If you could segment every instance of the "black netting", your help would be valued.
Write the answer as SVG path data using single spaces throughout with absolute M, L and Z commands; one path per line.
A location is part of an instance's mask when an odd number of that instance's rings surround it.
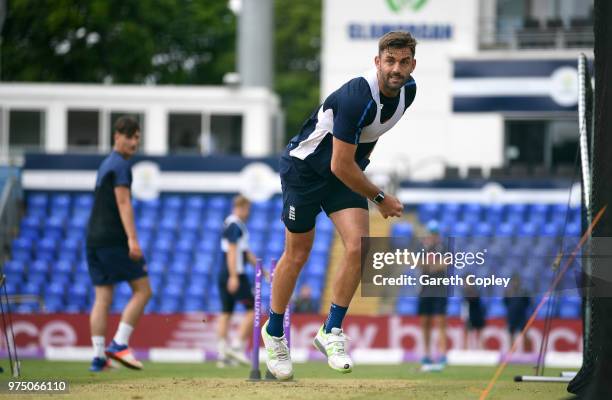
M 612 259 L 603 256 L 610 251 L 597 245 L 597 238 L 612 238 L 612 190 L 610 186 L 612 179 L 612 86 L 609 78 L 612 71 L 612 23 L 612 2 L 608 0 L 594 0 L 595 66 L 595 86 L 593 116 L 594 125 L 592 149 L 592 170 L 591 174 L 592 190 L 590 213 L 593 217 L 604 207 L 609 208 L 595 227 L 592 235 L 595 240 L 591 243 L 589 258 L 592 274 L 587 272 L 585 311 L 585 333 L 583 365 L 577 376 L 568 387 L 568 391 L 578 394 L 587 399 L 603 399 L 612 398 L 612 285 L 609 279 L 599 279 L 594 277 L 606 277 L 612 269 Z

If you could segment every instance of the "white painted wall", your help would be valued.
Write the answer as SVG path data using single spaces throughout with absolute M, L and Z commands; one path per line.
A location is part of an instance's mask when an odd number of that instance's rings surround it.
M 66 152 L 67 147 L 67 110 L 72 109 L 91 109 L 109 113 L 113 110 L 128 110 L 145 114 L 144 133 L 144 153 L 160 155 L 168 152 L 168 113 L 175 111 L 188 111 L 213 114 L 243 114 L 242 149 L 244 156 L 266 156 L 272 152 L 272 118 L 280 113 L 279 99 L 275 94 L 264 88 L 229 88 L 223 87 L 108 85 L 51 84 L 26 84 L 9 83 L 0 85 L 0 107 L 8 116 L 8 109 L 40 109 L 45 111 L 45 151 L 56 153 Z M 8 133 L 2 132 L 1 137 L 6 137 Z

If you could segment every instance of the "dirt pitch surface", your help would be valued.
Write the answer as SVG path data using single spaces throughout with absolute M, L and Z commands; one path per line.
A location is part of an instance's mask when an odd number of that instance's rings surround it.
M 477 367 L 450 367 L 440 373 L 419 373 L 416 365 L 408 364 L 393 366 L 357 366 L 353 374 L 341 375 L 331 370 L 323 363 L 296 364 L 295 368 L 296 380 L 292 382 L 250 382 L 246 380 L 248 369 L 243 367 L 218 369 L 213 363 L 193 364 L 178 364 L 146 363 L 144 371 L 132 371 L 124 368 L 96 374 L 88 372 L 86 363 L 37 361 L 27 360 L 22 362 L 23 374 L 22 380 L 68 380 L 70 387 L 70 394 L 40 395 L 20 395 L 12 398 L 36 398 L 97 399 L 101 400 L 120 399 L 146 400 L 153 399 L 297 399 L 317 399 L 331 396 L 334 400 L 355 399 L 429 399 L 433 400 L 452 399 L 478 399 L 494 372 L 493 368 Z M 554 383 L 516 383 L 511 380 L 514 375 L 533 373 L 530 367 L 510 366 L 494 387 L 488 399 L 567 399 L 566 384 Z M 548 370 L 547 375 L 558 376 L 560 370 Z M 0 393 L 0 398 L 7 398 L 4 393 Z

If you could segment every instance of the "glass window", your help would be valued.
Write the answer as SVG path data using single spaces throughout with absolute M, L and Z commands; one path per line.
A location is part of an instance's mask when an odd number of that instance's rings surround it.
M 144 119 L 144 113 L 137 113 L 125 111 L 112 111 L 109 115 L 109 134 L 110 140 L 109 142 L 111 147 L 114 146 L 114 126 L 117 119 L 123 116 L 130 116 L 136 119 L 140 125 L 141 133 L 140 143 L 139 148 L 142 149 L 144 145 L 145 134 Z
M 517 164 L 534 166 L 544 164 L 544 159 L 546 135 L 546 121 L 506 121 L 506 155 L 509 165 Z
M 242 115 L 211 115 L 210 128 L 211 152 L 219 154 L 241 154 L 242 148 Z
M 9 148 L 14 149 L 25 150 L 29 149 L 33 150 L 42 148 L 44 144 L 44 111 L 40 110 L 10 110 L 9 115 Z
M 578 123 L 573 119 L 556 119 L 554 120 L 506 120 L 506 158 L 509 165 L 519 164 L 532 167 L 543 166 L 548 168 L 563 165 L 574 165 L 579 139 Z
M 574 120 L 559 120 L 557 121 L 551 121 L 548 130 L 550 135 L 551 151 L 551 160 L 553 166 L 563 165 L 574 165 L 579 144 L 579 130 L 578 121 Z
M 202 132 L 202 115 L 199 113 L 170 113 L 168 120 L 168 147 L 170 152 L 179 153 L 200 153 L 200 139 Z
M 100 122 L 100 112 L 96 110 L 68 110 L 68 147 L 71 148 L 77 147 L 82 149 L 86 148 L 94 150 L 98 149 L 99 142 Z

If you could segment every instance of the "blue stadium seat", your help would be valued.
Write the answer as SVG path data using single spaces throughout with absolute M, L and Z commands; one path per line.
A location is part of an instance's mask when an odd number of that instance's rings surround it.
M 494 297 L 494 298 L 485 299 L 486 306 L 487 310 L 486 314 L 488 318 L 505 318 L 507 313 L 506 308 L 503 303 L 503 299 Z
M 194 284 L 192 281 L 187 288 L 186 292 L 185 292 L 187 296 L 203 298 L 206 294 L 206 282 L 201 282 L 205 284 Z
M 212 262 L 209 262 L 197 261 L 193 264 L 192 269 L 192 274 L 207 275 L 211 274 L 212 270 L 213 270 L 213 266 Z
M 521 236 L 527 237 L 531 237 L 539 235 L 539 228 L 536 224 L 529 222 L 527 222 L 519 225 L 518 234 Z
M 396 310 L 399 315 L 416 315 L 418 308 L 418 298 L 414 297 L 398 297 L 396 305 Z
M 86 229 L 88 222 L 89 218 L 89 214 L 82 214 L 78 215 L 75 215 L 71 218 L 69 219 L 68 224 L 68 229 Z
M 486 222 L 481 222 L 477 224 L 476 225 L 473 234 L 475 236 L 480 237 L 484 237 L 491 236 L 492 232 L 492 225 Z
M 201 225 L 201 217 L 195 218 L 191 216 L 187 216 L 181 220 L 181 229 L 184 231 L 196 231 L 200 229 Z
M 183 206 L 183 197 L 178 195 L 171 195 L 162 198 L 162 208 L 167 209 L 171 209 L 178 210 L 182 208 Z
M 170 257 L 170 255 L 168 250 L 162 250 L 155 248 L 154 248 L 151 254 L 150 261 L 155 261 L 164 263 L 168 264 Z
M 37 250 L 56 251 L 57 251 L 60 240 L 58 240 L 58 238 L 50 236 L 44 236 L 44 237 L 37 241 L 37 247 L 36 245 Z
M 562 226 L 556 223 L 551 222 L 544 225 L 542 228 L 541 234 L 544 236 L 558 236 L 560 235 Z
M 129 301 L 130 298 L 125 296 L 115 295 L 113 299 L 113 302 L 111 306 L 111 312 L 114 313 L 120 313 L 122 312 Z
M 175 286 L 184 287 L 186 282 L 186 276 L 182 275 L 173 275 L 167 274 L 165 278 L 166 282 L 166 285 L 171 285 Z
M 200 298 L 186 298 L 183 305 L 183 311 L 186 312 L 203 312 L 205 308 L 205 303 L 204 299 Z
M 515 230 L 515 226 L 513 224 L 507 223 L 502 223 L 496 226 L 496 234 L 499 236 L 506 237 L 513 236 Z
M 153 199 L 140 202 L 140 208 L 143 210 L 149 210 L 153 212 L 157 212 L 157 211 L 161 206 L 161 202 L 159 198 L 155 198 L 157 199 Z
M 582 303 L 580 297 L 561 297 L 560 300 L 559 314 L 559 318 L 568 319 L 577 319 L 581 318 L 581 311 Z
M 440 217 L 441 205 L 437 203 L 421 203 L 418 208 L 418 215 L 420 223 L 425 223 L 430 220 L 435 219 L 437 220 Z
M 165 216 L 161 221 L 158 227 L 164 230 L 169 231 L 174 231 L 178 229 L 180 225 L 180 221 L 178 217 L 172 216 Z
M 207 299 L 206 310 L 206 311 L 214 313 L 220 312 L 221 310 L 221 304 L 220 300 L 217 295 L 216 297 L 210 297 Z
M 147 314 L 157 313 L 158 311 L 158 303 L 157 299 L 153 298 L 151 298 L 145 307 L 144 313 Z
M 205 200 L 203 196 L 201 195 L 190 195 L 186 197 L 185 204 L 186 208 L 188 211 L 193 210 L 200 210 L 204 208 L 205 204 Z
M 27 207 L 29 208 L 33 207 L 38 208 L 43 208 L 46 210 L 48 202 L 48 197 L 46 193 L 32 193 L 27 196 Z
M 136 219 L 136 225 L 138 230 L 141 231 L 149 231 L 153 230 L 156 226 L 156 223 L 154 218 L 140 218 Z
M 27 265 L 24 261 L 14 260 L 10 260 L 5 263 L 4 268 L 4 272 L 8 274 L 16 275 L 23 274 L 26 270 L 26 265 Z
M 392 225 L 391 230 L 391 236 L 394 237 L 402 237 L 411 238 L 413 234 L 413 227 L 411 223 L 407 222 L 397 222 Z
M 229 209 L 231 202 L 230 198 L 226 196 L 220 195 L 217 195 L 210 197 L 208 203 L 208 208 L 212 210 L 215 210 L 220 211 L 223 213 L 227 211 Z
M 158 237 L 153 244 L 153 248 L 154 248 L 156 252 L 168 252 L 173 250 L 174 246 L 174 241 L 170 240 L 168 240 L 165 238 L 160 238 Z
M 457 317 L 461 316 L 462 303 L 463 299 L 459 297 L 450 297 L 448 298 L 447 309 L 447 315 L 450 317 Z
M 34 245 L 34 241 L 31 239 L 20 236 L 12 241 L 12 248 L 13 252 L 17 251 L 30 252 L 33 250 Z
M 210 238 L 205 238 L 201 240 L 197 243 L 196 248 L 197 252 L 202 253 L 207 253 L 211 254 L 215 251 L 220 247 L 220 241 L 209 237 Z
M 261 216 L 257 217 L 256 216 L 252 216 L 249 220 L 247 224 L 249 231 L 263 231 L 267 230 L 269 224 L 269 220 L 265 216 Z
M 16 306 L 14 310 L 18 314 L 30 314 L 34 313 L 39 310 L 38 309 L 38 304 L 32 303 L 27 303 L 23 304 L 20 304 Z
M 21 287 L 21 293 L 27 295 L 40 295 L 41 291 L 41 290 L 45 285 L 42 283 L 27 281 Z
M 45 273 L 45 274 L 49 272 L 49 263 L 45 261 L 41 260 L 35 260 L 34 262 L 30 263 L 28 270 L 28 274 L 33 273 Z
M 39 216 L 32 215 L 28 214 L 21 221 L 21 228 L 24 229 L 28 228 L 37 230 L 42 227 L 44 219 Z
M 20 293 L 20 285 L 21 285 L 19 281 L 11 281 L 13 280 L 7 278 L 7 280 L 5 283 L 6 291 L 9 296 L 11 295 L 15 295 Z
M 55 313 L 63 311 L 65 306 L 64 305 L 63 296 L 57 295 L 45 295 L 44 300 L 44 308 L 47 313 Z
M 565 233 L 568 236 L 574 236 L 576 237 L 581 235 L 581 227 L 580 223 L 570 223 L 566 226 Z
M 31 252 L 27 251 L 13 251 L 11 256 L 13 260 L 18 261 L 24 262 L 28 262 L 31 260 L 32 256 Z
M 62 283 L 58 282 L 51 282 L 51 283 L 44 285 L 44 290 L 45 296 L 48 295 L 52 295 L 61 296 L 65 294 L 66 290 L 66 285 Z
M 94 198 L 93 194 L 89 193 L 82 193 L 74 196 L 74 207 L 77 208 L 90 208 L 92 207 L 94 202 Z
M 175 250 L 181 252 L 190 252 L 194 250 L 195 248 L 195 238 L 188 238 L 182 237 L 176 244 L 175 246 Z
M 458 237 L 462 238 L 470 235 L 471 228 L 470 224 L 469 224 L 465 222 L 458 222 L 451 226 L 450 232 L 449 232 L 451 236 Z
M 51 264 L 51 273 L 54 274 L 60 274 L 69 275 L 72 273 L 73 269 L 73 263 L 65 260 L 59 260 L 59 261 L 52 263 Z
M 161 302 L 158 308 L 158 312 L 164 314 L 169 314 L 178 312 L 180 309 L 180 303 L 178 299 L 176 298 L 164 298 Z
M 22 238 L 34 241 L 38 240 L 40 235 L 39 230 L 38 228 L 34 228 L 28 227 L 22 225 L 22 226 L 19 233 L 19 237 Z
M 168 273 L 176 275 L 184 275 L 188 273 L 190 269 L 190 265 L 188 263 L 184 262 L 174 262 L 169 265 L 169 268 Z
M 159 260 L 152 259 L 152 261 L 148 262 L 147 269 L 148 267 L 148 273 L 151 274 L 161 274 L 165 273 L 166 269 L 166 265 L 164 262 L 160 262 Z
M 71 204 L 72 200 L 70 195 L 65 193 L 55 193 L 51 195 L 51 200 L 50 204 L 52 210 L 58 208 L 67 208 L 71 206 Z
M 33 272 L 29 272 L 25 277 L 27 281 L 32 283 L 41 284 L 48 283 L 48 277 L 46 273 Z

